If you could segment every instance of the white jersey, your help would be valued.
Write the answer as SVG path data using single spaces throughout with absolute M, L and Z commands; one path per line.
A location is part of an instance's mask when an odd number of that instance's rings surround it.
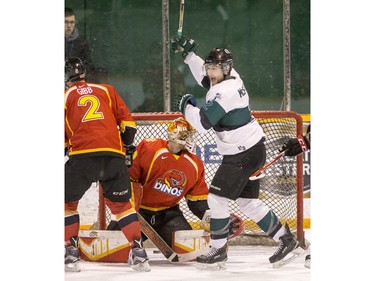
M 250 148 L 260 141 L 265 135 L 262 128 L 257 121 L 251 114 L 249 101 L 249 97 L 242 80 L 236 71 L 232 68 L 231 77 L 213 86 L 208 85 L 209 90 L 206 95 L 206 103 L 200 109 L 189 104 L 185 110 L 185 117 L 192 126 L 196 128 L 199 132 L 205 132 L 211 128 L 215 131 L 218 151 L 222 155 L 232 155 L 240 153 Z M 187 56 L 185 60 L 198 84 L 203 87 L 203 81 L 207 82 L 206 73 L 204 69 L 204 61 L 193 52 Z

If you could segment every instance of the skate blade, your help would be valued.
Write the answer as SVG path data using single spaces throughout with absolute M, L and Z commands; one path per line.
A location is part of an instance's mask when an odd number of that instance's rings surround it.
M 310 269 L 311 265 L 310 264 L 311 261 L 310 260 L 306 260 L 304 266 L 306 268 Z
M 65 264 L 65 272 L 80 272 L 81 270 L 78 265 L 78 263 L 71 263 L 69 264 Z
M 296 249 L 291 252 L 281 260 L 276 262 L 272 264 L 275 269 L 279 268 L 283 266 L 284 266 L 292 261 L 299 256 L 305 253 L 305 251 L 303 248 L 299 247 L 296 248 Z
M 224 270 L 226 269 L 226 265 L 225 261 L 220 262 L 215 263 L 211 264 L 201 263 L 196 263 L 196 268 L 200 270 L 215 271 Z
M 135 264 L 136 265 L 131 265 L 131 268 L 136 271 L 141 272 L 150 272 L 151 270 L 150 266 L 148 261 L 144 261 L 146 262 Z

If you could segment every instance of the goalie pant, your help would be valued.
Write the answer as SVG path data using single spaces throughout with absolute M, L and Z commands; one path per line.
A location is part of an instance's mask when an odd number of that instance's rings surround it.
M 187 221 L 180 210 L 178 206 L 165 210 L 162 212 L 153 212 L 146 210 L 140 208 L 139 213 L 143 218 L 158 234 L 167 244 L 169 247 L 173 247 L 173 238 L 171 234 L 179 230 L 192 230 L 191 225 Z M 242 234 L 244 230 L 244 223 L 242 218 L 235 214 L 230 214 L 229 224 L 229 230 L 228 239 L 234 238 Z M 211 215 L 210 210 L 207 210 L 204 215 L 201 222 L 201 226 L 205 231 L 210 232 L 210 219 Z M 112 220 L 108 226 L 106 230 L 119 230 L 119 226 L 115 220 Z M 147 240 L 148 236 L 142 230 L 142 235 L 143 241 Z

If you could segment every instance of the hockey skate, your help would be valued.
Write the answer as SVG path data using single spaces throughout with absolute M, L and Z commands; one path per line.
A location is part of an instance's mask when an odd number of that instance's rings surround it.
M 226 269 L 227 254 L 228 248 L 228 244 L 226 243 L 223 247 L 219 248 L 217 248 L 210 246 L 210 248 L 207 254 L 198 256 L 196 259 L 197 265 L 196 263 L 196 268 L 198 269 L 213 270 L 222 270 Z
M 306 254 L 305 261 L 304 267 L 305 265 L 305 267 L 310 269 L 311 267 L 310 263 L 311 261 L 311 256 L 309 253 L 307 256 Z
M 296 258 L 301 255 L 306 251 L 300 247 L 299 246 L 299 242 L 291 232 L 289 227 L 288 224 L 285 224 L 286 233 L 280 237 L 279 242 L 279 247 L 275 253 L 269 258 L 270 263 L 273 265 L 273 268 L 279 268 L 289 263 Z
M 145 250 L 142 246 L 142 244 L 140 240 L 134 240 L 134 242 L 135 246 L 130 250 L 129 254 L 128 263 L 132 268 L 133 270 L 138 271 L 147 272 L 151 271 L 150 265 L 149 264 L 149 260 L 147 254 Z
M 80 260 L 79 255 L 79 251 L 77 247 L 73 246 L 69 246 L 65 248 L 65 272 L 79 272 L 81 271 L 78 265 Z

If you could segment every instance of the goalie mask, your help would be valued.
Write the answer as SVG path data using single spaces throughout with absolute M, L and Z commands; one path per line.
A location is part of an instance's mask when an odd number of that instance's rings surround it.
M 71 57 L 66 60 L 65 65 L 65 83 L 70 82 L 78 81 L 84 78 L 85 78 L 86 70 L 84 65 L 81 59 L 77 57 Z
M 230 72 L 233 66 L 233 58 L 231 53 L 228 49 L 224 48 L 214 48 L 208 55 L 205 59 L 205 63 L 204 64 L 206 71 L 209 66 L 215 65 L 219 65 L 223 68 L 223 73 L 225 76 L 230 74 Z
M 180 145 L 191 153 L 195 153 L 195 142 L 194 135 L 196 131 L 195 130 L 184 118 L 180 117 L 170 123 L 168 127 L 168 137 L 169 141 L 175 142 Z

